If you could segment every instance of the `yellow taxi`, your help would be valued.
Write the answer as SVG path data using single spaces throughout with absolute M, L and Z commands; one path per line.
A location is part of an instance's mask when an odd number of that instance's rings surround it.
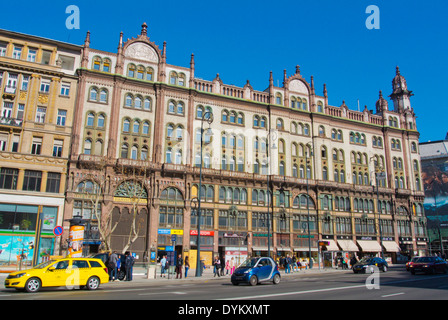
M 5 280 L 4 284 L 6 288 L 15 288 L 19 290 L 25 290 L 32 293 L 37 292 L 44 287 L 65 287 L 69 289 L 85 287 L 90 290 L 96 290 L 101 284 L 109 282 L 109 276 L 107 272 L 107 268 L 100 259 L 86 258 L 66 258 L 57 260 L 50 260 L 40 264 L 31 269 L 10 273 Z

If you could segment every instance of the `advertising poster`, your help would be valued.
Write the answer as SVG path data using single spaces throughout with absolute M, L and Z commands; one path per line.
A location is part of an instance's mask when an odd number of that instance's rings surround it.
M 35 237 L 31 236 L 0 236 L 0 263 L 7 265 L 18 265 L 21 261 L 23 266 L 28 264 L 26 263 L 31 263 L 32 257 L 33 259 L 34 249 L 30 246 L 34 245 Z
M 75 225 L 70 227 L 69 238 L 69 256 L 72 257 L 82 257 L 82 249 L 84 237 L 84 231 L 85 227 L 81 225 Z
M 430 163 L 422 164 L 422 176 L 425 194 L 424 208 L 427 219 L 428 233 L 430 240 L 439 239 L 439 230 L 443 237 L 448 237 L 448 161 L 431 161 Z

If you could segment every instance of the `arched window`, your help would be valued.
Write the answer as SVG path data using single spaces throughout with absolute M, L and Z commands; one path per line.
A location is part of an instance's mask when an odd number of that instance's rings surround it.
M 89 100 L 92 101 L 97 101 L 98 99 L 98 89 L 96 88 L 91 88 L 90 91 L 89 96 Z
M 89 154 L 87 155 L 91 154 L 92 146 L 92 140 L 90 139 L 86 139 L 84 143 L 84 154 Z
M 165 161 L 167 163 L 172 163 L 172 148 L 167 148 L 166 152 Z
M 97 120 L 97 128 L 104 128 L 105 124 L 105 118 L 104 114 L 99 114 Z
M 128 119 L 124 119 L 123 124 L 123 132 L 125 133 L 129 133 L 130 131 L 130 120 Z
M 88 126 L 92 126 L 93 128 L 95 119 L 95 114 L 93 113 L 89 113 L 87 116 L 87 121 L 86 125 Z

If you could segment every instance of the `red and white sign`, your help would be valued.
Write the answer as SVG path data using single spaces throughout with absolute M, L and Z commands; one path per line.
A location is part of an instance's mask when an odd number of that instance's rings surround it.
M 214 231 L 202 231 L 201 229 L 200 234 L 202 236 L 214 236 Z M 198 235 L 198 231 L 196 230 L 191 230 L 190 233 L 190 235 L 196 236 Z

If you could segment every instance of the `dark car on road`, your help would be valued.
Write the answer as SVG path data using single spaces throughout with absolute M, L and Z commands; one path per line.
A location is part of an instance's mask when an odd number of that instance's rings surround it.
M 357 263 L 353 266 L 353 272 L 356 273 L 372 273 L 375 271 L 375 267 L 384 272 L 388 271 L 388 266 L 387 262 L 383 259 L 378 257 L 364 257 Z
M 126 274 L 125 259 L 126 258 L 124 254 L 121 254 L 117 253 L 121 263 L 120 269 L 118 272 L 117 276 L 120 281 L 124 281 L 122 280 L 124 279 Z M 107 253 L 99 253 L 92 256 L 92 258 L 98 259 L 102 260 L 108 269 L 109 276 L 110 274 L 111 268 L 109 267 L 108 262 L 110 254 L 106 252 Z
M 406 271 L 410 271 L 410 266 L 414 264 L 420 257 L 421 256 L 414 256 L 411 260 L 406 263 Z
M 441 258 L 436 256 L 426 256 L 424 257 L 420 257 L 417 261 L 413 263 L 410 267 L 411 274 L 415 275 L 417 271 L 418 272 L 423 272 L 429 274 L 434 274 L 438 272 L 444 273 L 448 272 L 448 263 Z
M 231 281 L 233 285 L 237 285 L 240 283 L 247 283 L 253 286 L 259 283 L 264 282 L 271 281 L 275 284 L 280 283 L 281 278 L 278 266 L 274 260 L 268 257 L 252 257 L 254 258 L 249 258 L 239 266 L 233 273 L 231 277 Z

